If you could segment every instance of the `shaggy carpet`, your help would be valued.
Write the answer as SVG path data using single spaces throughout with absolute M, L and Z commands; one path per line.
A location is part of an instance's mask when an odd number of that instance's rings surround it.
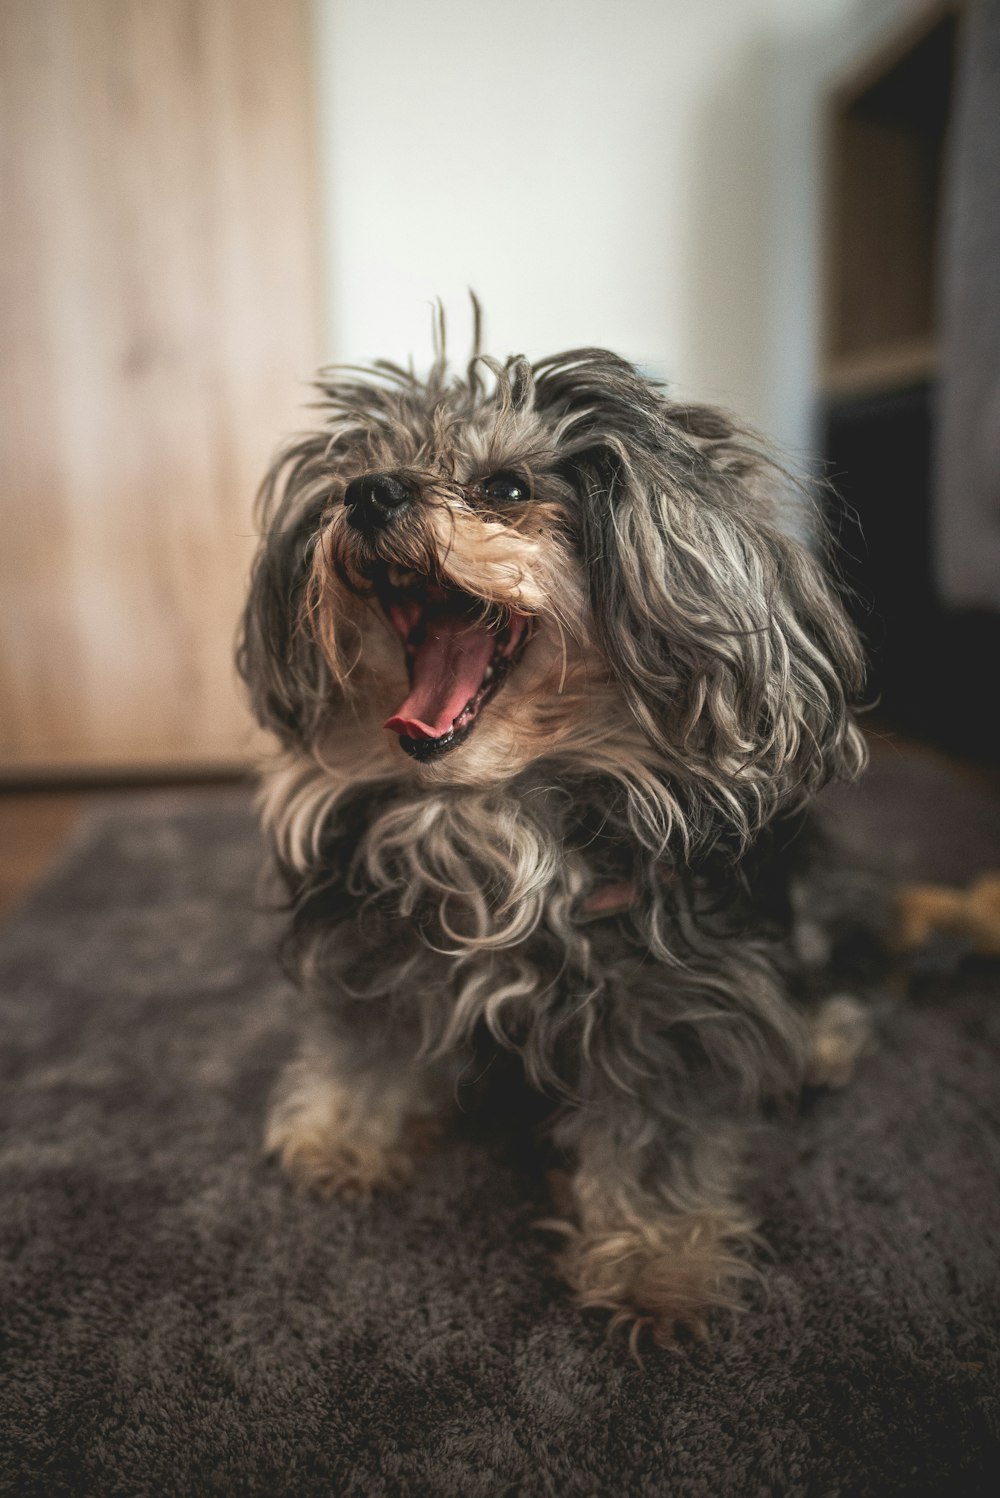
M 14 1494 L 541 1495 L 973 1494 L 994 1492 L 1000 1459 L 1000 1014 L 997 968 L 969 959 L 929 964 L 912 1000 L 886 1014 L 879 1045 L 848 1092 L 815 1096 L 799 1115 L 775 1121 L 762 1141 L 757 1199 L 771 1253 L 769 1296 L 683 1353 L 648 1352 L 640 1369 L 596 1314 L 575 1312 L 549 1267 L 549 1244 L 531 1225 L 548 1210 L 544 1177 L 523 1131 L 470 1118 L 449 1134 L 411 1191 L 356 1207 L 297 1199 L 258 1152 L 266 1093 L 292 1042 L 287 989 L 273 962 L 274 924 L 253 902 L 260 846 L 242 793 L 124 799 L 85 825 L 61 866 L 0 938 L 4 1081 L 0 1177 L 2 1392 L 0 1484 Z M 1000 809 L 930 764 L 902 762 L 881 766 L 837 803 L 917 868 L 960 881 L 1000 859 Z

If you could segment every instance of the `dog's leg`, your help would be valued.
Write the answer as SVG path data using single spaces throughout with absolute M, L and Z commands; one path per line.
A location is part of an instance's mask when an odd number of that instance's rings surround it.
M 869 1010 L 859 998 L 847 993 L 831 995 L 822 1002 L 812 1021 L 810 1031 L 810 1046 L 805 1078 L 809 1085 L 836 1088 L 845 1087 L 852 1080 L 858 1060 L 873 1044 L 873 1026 Z
M 339 1194 L 356 1196 L 403 1184 L 410 1178 L 416 1157 L 425 1150 L 436 1132 L 445 1094 L 441 1081 L 400 1057 L 358 1057 L 347 1049 L 313 1045 L 287 1068 L 280 1082 L 266 1128 L 265 1146 L 299 1187 L 324 1197 Z
M 568 1183 L 573 1222 L 561 1226 L 567 1238 L 559 1264 L 581 1307 L 599 1307 L 613 1312 L 613 1325 L 629 1325 L 633 1351 L 646 1325 L 660 1346 L 673 1345 L 678 1327 L 703 1337 L 707 1312 L 714 1308 L 738 1309 L 742 1287 L 761 1277 L 745 1257 L 754 1240 L 752 1221 L 736 1195 L 742 1155 L 738 1130 L 720 1123 L 695 1126 L 675 1119 L 660 1120 L 631 1097 L 570 1113 L 556 1128 L 556 1142 L 574 1152 L 578 1164 Z

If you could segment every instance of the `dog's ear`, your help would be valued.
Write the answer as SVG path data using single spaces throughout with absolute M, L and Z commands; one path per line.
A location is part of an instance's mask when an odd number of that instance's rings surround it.
M 237 667 L 248 688 L 251 705 L 259 722 L 276 734 L 285 746 L 300 745 L 307 740 L 324 704 L 328 707 L 334 689 L 322 654 L 304 623 L 305 603 L 314 546 L 331 489 L 328 434 L 320 433 L 302 438 L 278 457 L 262 484 L 257 510 L 262 536 L 252 572 L 237 648 Z
M 853 777 L 864 764 L 864 748 L 849 707 L 862 688 L 863 667 L 857 638 L 825 573 L 805 545 L 784 531 L 782 508 L 793 486 L 760 445 L 716 410 L 671 404 L 659 387 L 626 362 L 602 350 L 580 350 L 536 366 L 536 405 L 557 433 L 561 472 L 577 495 L 576 535 L 588 582 L 595 635 L 636 721 L 664 758 L 672 781 L 689 806 L 688 827 L 710 840 L 725 832 L 745 843 L 779 810 L 790 810 L 832 776 Z

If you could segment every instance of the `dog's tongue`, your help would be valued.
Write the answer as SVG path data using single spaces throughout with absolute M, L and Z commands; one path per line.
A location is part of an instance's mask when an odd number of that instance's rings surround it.
M 416 649 L 412 662 L 412 684 L 410 692 L 395 714 L 386 721 L 385 728 L 414 739 L 436 739 L 447 733 L 481 685 L 496 642 L 496 635 L 483 625 L 460 615 L 442 614 L 428 618 L 425 639 Z

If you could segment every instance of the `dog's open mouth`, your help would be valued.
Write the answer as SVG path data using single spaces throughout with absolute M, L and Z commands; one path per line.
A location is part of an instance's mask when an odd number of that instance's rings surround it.
M 408 696 L 383 726 L 399 734 L 401 747 L 416 760 L 427 761 L 445 754 L 466 740 L 486 703 L 493 698 L 521 656 L 530 636 L 530 618 L 446 586 L 420 574 L 391 564 L 379 567 L 371 576 L 380 605 L 403 644 L 410 687 Z

